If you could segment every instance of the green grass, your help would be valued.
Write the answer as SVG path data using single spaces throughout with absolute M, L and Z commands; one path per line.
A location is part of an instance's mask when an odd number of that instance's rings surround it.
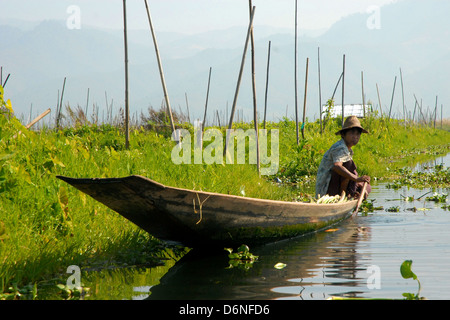
M 260 177 L 254 165 L 187 164 L 177 165 L 172 162 L 171 153 L 175 143 L 167 135 L 138 128 L 130 131 L 130 149 L 125 151 L 123 133 L 120 127 L 107 125 L 87 125 L 57 130 L 44 129 L 38 132 L 26 130 L 11 113 L 11 105 L 3 100 L 3 92 L 1 88 L 0 126 L 0 298 L 15 298 L 36 297 L 35 288 L 44 285 L 55 275 L 64 274 L 69 265 L 88 266 L 97 263 L 111 264 L 125 261 L 137 264 L 144 262 L 158 264 L 158 259 L 167 257 L 165 251 L 159 242 L 111 210 L 56 178 L 56 174 L 73 177 L 120 177 L 136 174 L 145 176 L 170 186 L 270 199 L 292 200 L 302 193 L 312 193 L 318 166 L 325 151 L 340 138 L 333 134 L 339 129 L 339 120 L 329 121 L 322 135 L 318 123 L 308 123 L 305 129 L 305 140 L 300 138 L 300 145 L 296 144 L 295 123 L 286 119 L 277 123 L 268 123 L 268 129 L 278 129 L 280 133 L 280 167 L 276 177 L 285 182 L 282 186 L 272 182 L 275 177 Z M 360 143 L 354 148 L 356 161 L 360 173 L 383 178 L 395 169 L 448 150 L 450 143 L 450 132 L 425 127 L 405 126 L 398 121 L 375 118 L 366 118 L 361 123 L 372 133 L 363 136 Z M 28 295 L 20 294 L 20 288 L 28 288 Z M 251 124 L 237 124 L 236 127 L 251 128 Z

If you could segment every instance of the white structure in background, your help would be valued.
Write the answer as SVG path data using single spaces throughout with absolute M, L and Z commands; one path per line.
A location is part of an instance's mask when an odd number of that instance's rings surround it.
M 353 115 L 358 117 L 359 118 L 363 118 L 364 116 L 364 112 L 363 105 L 359 104 L 360 105 L 354 104 L 344 105 L 344 117 L 352 116 Z M 342 106 L 340 105 L 335 105 L 331 110 L 331 117 L 335 118 L 336 117 L 341 117 L 342 115 Z M 370 112 L 370 105 L 365 105 L 365 109 L 366 115 Z M 326 105 L 322 106 L 323 114 L 326 113 L 328 107 L 329 106 Z

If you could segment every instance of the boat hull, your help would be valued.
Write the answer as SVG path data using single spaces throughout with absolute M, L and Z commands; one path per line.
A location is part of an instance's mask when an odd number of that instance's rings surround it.
M 277 201 L 244 197 L 169 187 L 141 176 L 131 176 L 122 178 L 86 179 L 77 179 L 59 176 L 57 177 L 80 190 L 118 213 L 155 237 L 165 241 L 176 242 L 191 247 L 218 245 L 239 245 L 244 243 L 250 245 L 261 244 L 303 235 L 322 229 L 338 222 L 348 217 L 356 206 L 356 201 L 351 201 L 338 204 L 323 204 Z

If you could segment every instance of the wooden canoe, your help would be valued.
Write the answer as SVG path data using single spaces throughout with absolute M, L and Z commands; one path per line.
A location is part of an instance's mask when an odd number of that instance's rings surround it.
M 180 243 L 189 247 L 194 247 L 214 245 L 236 245 L 245 244 L 250 245 L 261 244 L 298 236 L 313 232 L 327 227 L 349 217 L 357 204 L 356 200 L 342 203 L 330 204 L 322 204 L 278 201 L 252 198 L 169 187 L 141 176 L 134 176 L 120 178 L 106 178 L 78 179 L 60 176 L 57 177 L 102 203 L 157 238 L 170 242 Z

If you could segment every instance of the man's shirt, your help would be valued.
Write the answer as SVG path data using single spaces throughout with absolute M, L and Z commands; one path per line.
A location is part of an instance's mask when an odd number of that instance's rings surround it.
M 352 160 L 353 150 L 349 150 L 345 143 L 345 142 L 342 138 L 341 140 L 332 145 L 329 150 L 325 153 L 321 162 L 319 166 L 316 181 L 316 196 L 323 196 L 327 194 L 328 187 L 331 179 L 331 175 L 333 167 L 336 162 L 341 162 L 343 163 Z

